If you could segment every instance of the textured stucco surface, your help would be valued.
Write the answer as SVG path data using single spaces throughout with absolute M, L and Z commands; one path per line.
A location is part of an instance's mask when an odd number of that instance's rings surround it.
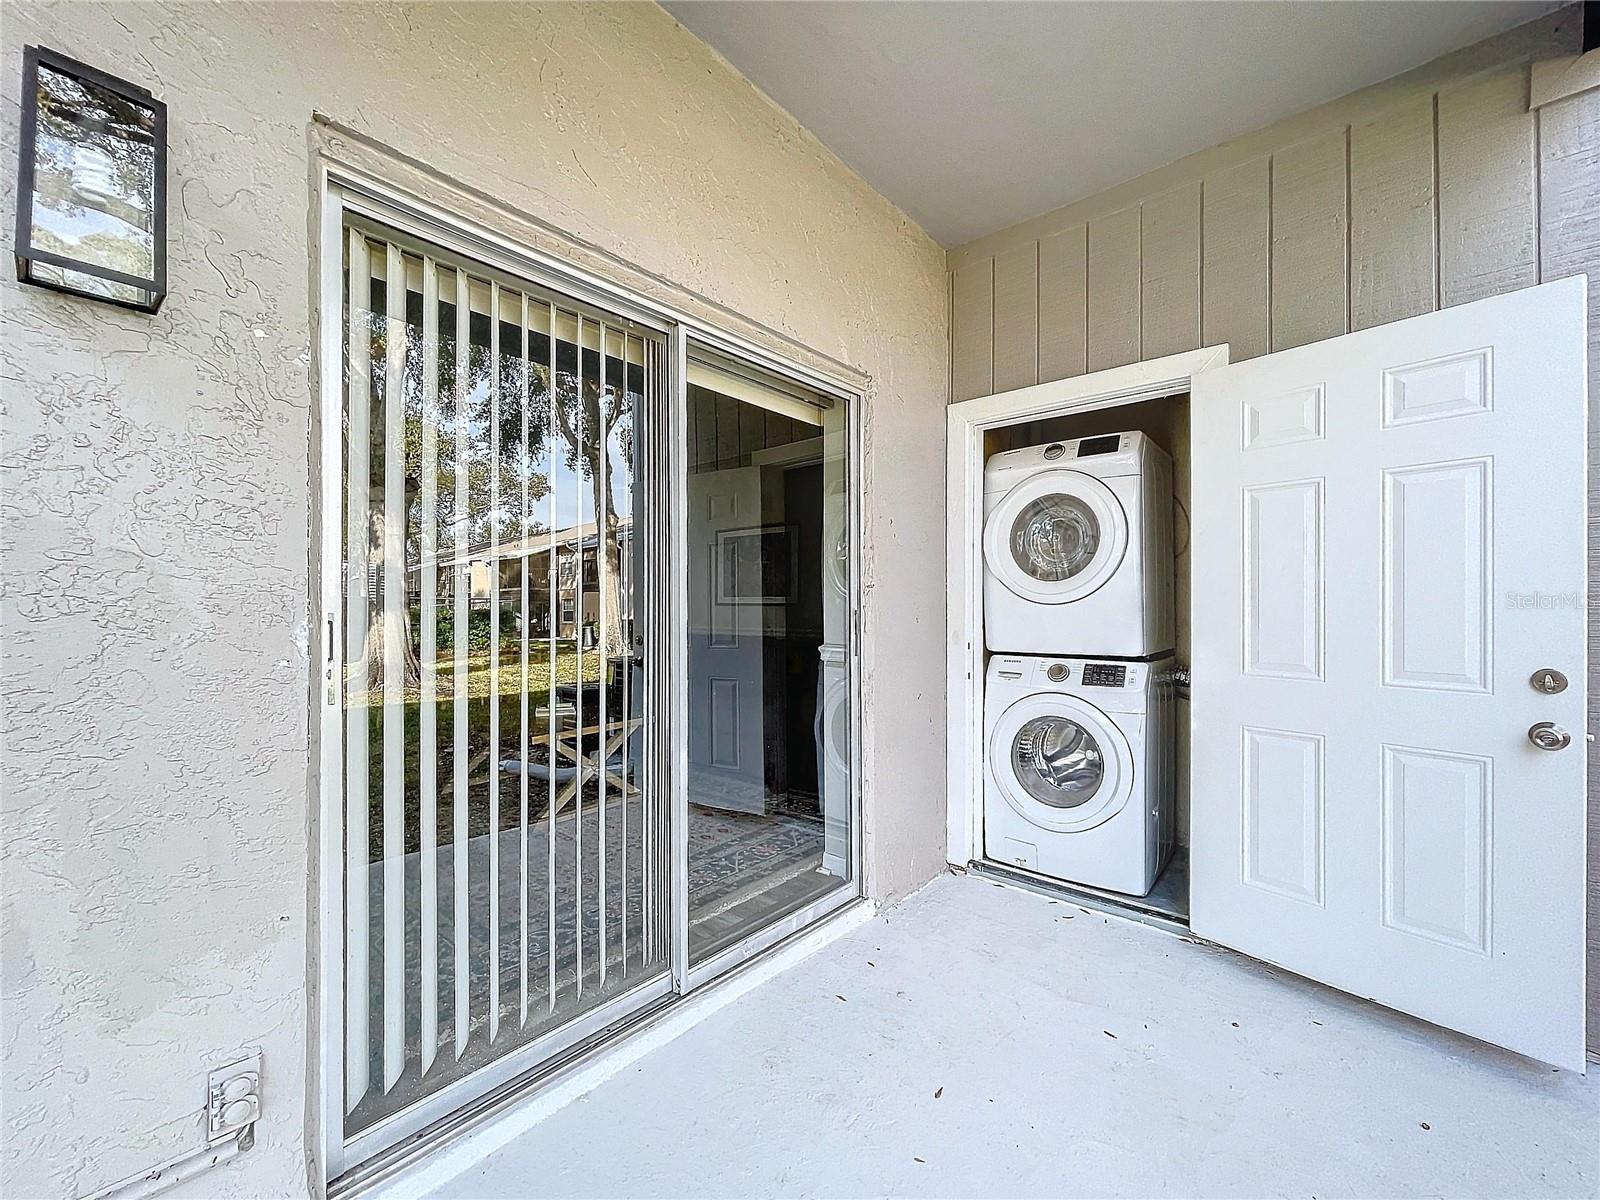
M 312 1037 L 308 906 L 315 892 L 307 650 L 312 546 L 311 122 L 314 111 L 855 368 L 872 379 L 867 436 L 865 761 L 876 895 L 895 897 L 937 872 L 943 859 L 942 414 L 947 392 L 944 256 L 934 243 L 656 6 L 31 4 L 7 4 L 0 39 L 4 162 L 15 162 L 21 45 L 38 41 L 149 86 L 171 106 L 170 299 L 154 319 L 1 283 L 4 487 L 0 547 L 4 560 L 4 1140 L 0 1192 L 13 1197 L 82 1195 L 196 1144 L 204 1071 L 247 1047 L 265 1052 L 265 1115 L 254 1151 L 176 1191 L 175 1196 L 305 1195 L 315 1137 L 305 1099 Z

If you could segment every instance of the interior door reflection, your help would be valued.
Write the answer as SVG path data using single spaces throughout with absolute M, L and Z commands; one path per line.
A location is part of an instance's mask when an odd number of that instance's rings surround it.
M 696 962 L 843 885 L 850 878 L 848 568 L 845 407 L 744 369 L 691 361 L 688 394 L 688 801 L 690 959 Z

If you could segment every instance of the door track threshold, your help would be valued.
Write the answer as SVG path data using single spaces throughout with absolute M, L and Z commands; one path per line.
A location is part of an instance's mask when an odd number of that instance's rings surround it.
M 1136 901 L 1119 901 L 1094 892 L 1084 891 L 1067 884 L 1050 881 L 988 862 L 972 862 L 967 869 L 970 874 L 1032 892 L 1052 900 L 1067 901 L 1106 915 L 1119 917 L 1169 932 L 1188 936 L 1191 932 L 1188 922 L 1171 915 L 1138 906 Z

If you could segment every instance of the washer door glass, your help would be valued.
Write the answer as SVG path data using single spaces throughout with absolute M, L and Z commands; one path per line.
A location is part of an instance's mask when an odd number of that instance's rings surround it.
M 1017 565 L 1031 577 L 1043 582 L 1058 582 L 1069 579 L 1083 571 L 1093 560 L 1102 540 L 1100 522 L 1091 508 L 1078 497 L 1060 493 L 1051 493 L 1034 499 L 1024 506 L 1013 521 L 1010 540 L 1011 554 Z
M 1105 762 L 1100 745 L 1087 729 L 1067 717 L 1052 714 L 1036 717 L 1026 722 L 1014 737 L 1011 752 L 1011 766 L 1015 778 L 1030 797 L 1059 810 L 1076 808 L 1090 801 L 1098 791 L 1105 777 Z

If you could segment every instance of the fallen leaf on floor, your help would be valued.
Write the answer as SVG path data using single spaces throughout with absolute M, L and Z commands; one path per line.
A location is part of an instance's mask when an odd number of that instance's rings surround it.
M 933 1095 L 935 1099 L 941 1098 L 944 1090 L 942 1086 L 938 1087 Z
M 1107 1036 L 1113 1039 L 1117 1039 L 1117 1035 L 1113 1034 L 1108 1030 L 1101 1031 Z

